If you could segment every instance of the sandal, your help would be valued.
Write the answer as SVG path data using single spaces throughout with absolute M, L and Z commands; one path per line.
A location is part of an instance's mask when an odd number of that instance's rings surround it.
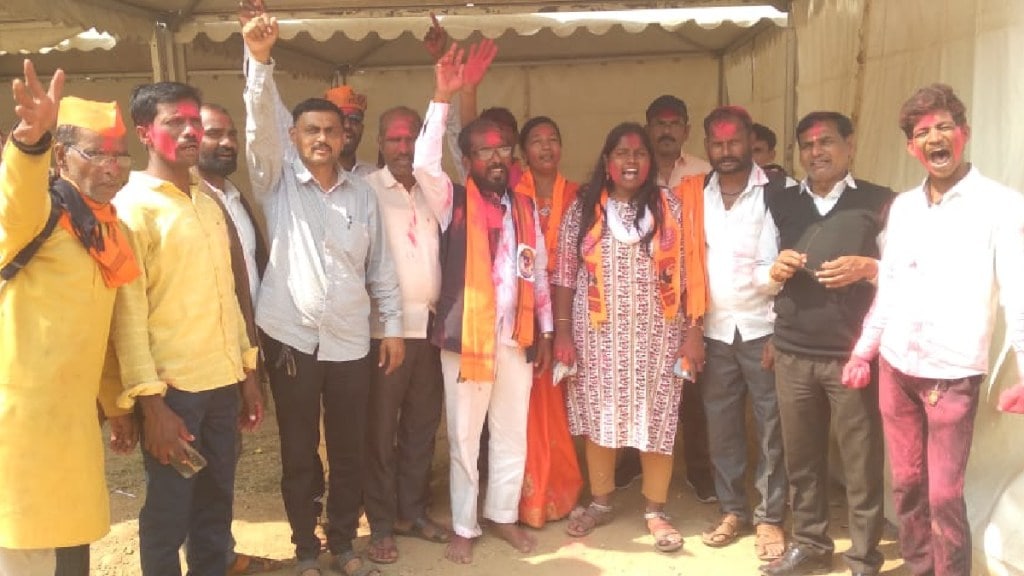
M 308 559 L 299 561 L 296 565 L 295 572 L 295 576 L 321 576 L 322 573 L 319 567 L 318 559 Z
M 371 538 L 366 550 L 367 558 L 372 562 L 378 564 L 393 564 L 398 560 L 399 555 L 396 543 L 393 537 L 389 535 L 378 538 Z M 383 545 L 384 542 L 390 540 L 390 546 Z
M 339 555 L 335 555 L 330 564 L 331 570 L 335 571 L 345 576 L 381 576 L 380 570 L 365 561 L 353 551 L 349 550 Z
M 668 553 L 674 552 L 680 550 L 684 544 L 682 536 L 669 522 L 669 517 L 661 510 L 645 512 L 644 517 L 647 522 L 648 529 L 655 540 L 655 547 L 659 552 Z
M 566 533 L 570 536 L 578 538 L 587 536 L 596 528 L 611 522 L 613 506 L 600 504 L 592 501 L 587 507 L 577 507 L 571 512 L 566 528 Z
M 394 534 L 405 537 L 415 537 L 429 542 L 441 544 L 450 542 L 451 535 L 448 530 L 434 522 L 426 516 L 421 516 L 412 522 L 411 527 L 404 529 L 400 529 L 396 526 L 392 530 Z
M 727 546 L 731 544 L 745 531 L 746 527 L 737 515 L 729 513 L 724 515 L 716 525 L 709 526 L 708 530 L 703 532 L 701 538 L 703 543 L 707 546 L 717 548 Z
M 238 576 L 255 574 L 274 571 L 281 569 L 285 564 L 284 562 L 264 557 L 248 555 L 236 552 L 234 561 L 228 568 L 227 576 Z
M 755 550 L 758 558 L 763 561 L 769 561 L 777 559 L 781 557 L 785 551 L 785 534 L 782 528 L 777 525 L 766 523 L 761 523 L 756 526 Z

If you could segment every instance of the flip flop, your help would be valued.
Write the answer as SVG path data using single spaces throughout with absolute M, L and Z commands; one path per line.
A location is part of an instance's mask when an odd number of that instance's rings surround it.
M 739 518 L 733 514 L 725 514 L 719 521 L 717 525 L 712 525 L 708 530 L 703 532 L 701 537 L 702 543 L 707 546 L 717 548 L 727 546 L 731 544 L 745 531 L 745 527 Z
M 388 537 L 377 539 L 371 538 L 370 542 L 366 550 L 366 555 L 369 560 L 377 564 L 392 564 L 398 561 L 398 550 L 394 538 Z M 391 547 L 385 547 L 381 545 L 386 538 L 391 538 Z
M 405 537 L 415 537 L 429 542 L 442 544 L 450 542 L 451 536 L 448 530 L 437 524 L 428 518 L 422 516 L 412 522 L 411 526 L 406 529 L 400 529 L 396 526 L 392 530 L 394 534 Z

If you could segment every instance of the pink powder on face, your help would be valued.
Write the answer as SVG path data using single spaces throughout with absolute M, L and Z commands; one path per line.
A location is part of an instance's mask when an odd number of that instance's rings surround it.
M 717 122 L 711 126 L 712 137 L 714 140 L 723 141 L 729 140 L 736 136 L 739 127 L 733 122 Z
M 166 113 L 172 117 L 181 117 L 186 121 L 183 128 L 174 128 L 163 125 L 159 122 L 154 122 L 149 128 L 148 135 L 155 149 L 168 160 L 173 162 L 178 160 L 178 146 L 182 135 L 191 130 L 194 134 L 196 146 L 203 137 L 199 107 L 195 102 L 188 100 L 165 106 Z M 198 130 L 194 127 L 194 123 L 199 126 Z
M 932 131 L 937 125 L 947 122 L 955 123 L 951 115 L 948 111 L 943 110 L 930 113 L 922 117 L 915 125 L 912 134 L 915 134 L 922 130 Z M 957 166 L 962 162 L 964 150 L 967 142 L 967 138 L 961 125 L 956 125 L 949 139 L 950 151 L 953 160 L 952 165 Z M 927 156 L 929 136 L 921 140 L 911 139 L 913 155 L 925 166 L 930 166 Z

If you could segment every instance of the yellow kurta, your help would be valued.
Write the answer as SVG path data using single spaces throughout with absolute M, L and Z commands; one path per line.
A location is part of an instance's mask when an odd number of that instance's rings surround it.
M 120 288 L 115 306 L 112 338 L 117 353 L 124 390 L 117 401 L 122 408 L 130 408 L 138 395 L 164 394 L 168 384 L 186 392 L 201 392 L 235 384 L 245 378 L 244 369 L 256 369 L 257 351 L 250 341 L 235 292 L 228 231 L 224 213 L 215 201 L 194 186 L 188 195 L 169 182 L 136 172 L 114 200 L 119 218 L 129 230 L 129 242 L 143 269 L 139 279 Z
M 58 225 L 24 270 L 0 289 L 0 443 L 0 547 L 20 549 L 63 547 L 99 540 L 109 529 L 109 506 L 104 474 L 104 455 L 96 408 L 116 290 L 105 286 L 99 267 L 76 238 Z M 51 207 L 46 185 L 50 154 L 29 157 L 8 144 L 0 171 L 0 266 L 4 266 L 43 229 Z M 112 411 L 119 386 L 104 386 L 104 407 Z

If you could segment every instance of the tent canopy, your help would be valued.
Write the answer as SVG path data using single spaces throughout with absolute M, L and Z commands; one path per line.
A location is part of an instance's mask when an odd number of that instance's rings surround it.
M 614 60 L 695 54 L 721 54 L 765 29 L 786 24 L 786 2 L 763 0 L 644 2 L 629 1 L 578 3 L 557 0 L 543 4 L 513 0 L 472 2 L 443 1 L 402 6 L 377 0 L 282 0 L 268 3 L 282 25 L 282 38 L 277 51 L 284 70 L 321 79 L 363 70 L 430 65 L 429 57 L 419 43 L 431 25 L 427 15 L 434 10 L 453 39 L 474 41 L 483 36 L 502 39 L 498 63 L 551 63 L 559 61 Z M 182 46 L 189 72 L 236 68 L 240 42 L 235 14 L 236 0 L 103 0 L 53 0 L 44 4 L 29 0 L 8 0 L 0 9 L 0 55 L 0 76 L 15 76 L 20 70 L 20 54 L 54 48 L 74 52 L 33 57 L 42 72 L 51 72 L 60 63 L 66 70 L 85 75 L 140 73 L 154 69 L 150 47 L 156 30 L 165 30 L 173 43 Z M 108 54 L 86 52 L 98 48 L 112 51 Z

